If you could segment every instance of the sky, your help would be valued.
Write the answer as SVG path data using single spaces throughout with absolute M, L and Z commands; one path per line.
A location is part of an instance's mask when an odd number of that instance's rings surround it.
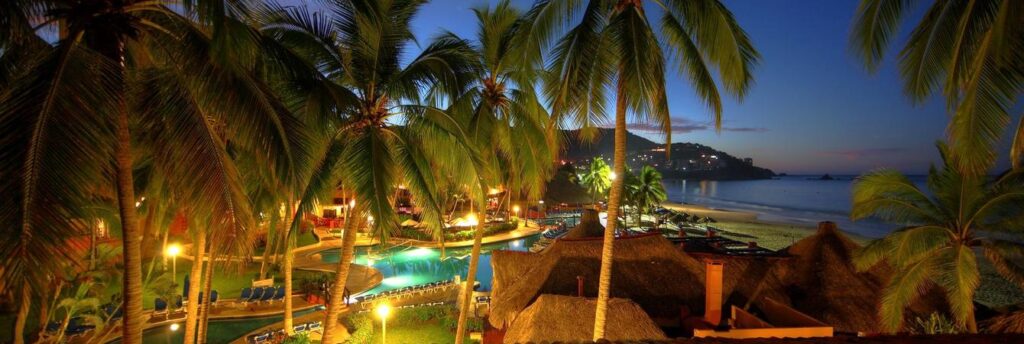
M 769 168 L 778 173 L 801 174 L 856 174 L 878 168 L 892 168 L 913 174 L 922 174 L 939 159 L 934 143 L 944 135 L 948 117 L 943 100 L 937 97 L 920 104 L 913 104 L 904 96 L 894 57 L 898 47 L 891 50 L 883 67 L 874 73 L 868 73 L 849 48 L 848 37 L 858 0 L 724 0 L 763 57 L 754 71 L 755 84 L 742 101 L 729 97 L 724 98 L 723 130 L 717 134 L 710 123 L 711 114 L 695 95 L 685 78 L 673 71 L 666 77 L 670 111 L 673 121 L 673 142 L 693 142 L 707 145 L 741 158 L 750 156 L 756 165 Z M 475 39 L 477 24 L 470 7 L 489 2 L 485 0 L 434 0 L 424 6 L 412 25 L 422 45 L 443 29 L 469 39 Z M 636 127 L 633 132 L 663 143 L 661 134 Z M 513 0 L 517 7 L 527 10 L 532 0 Z M 900 43 L 916 20 L 912 19 L 900 35 Z M 1001 157 L 1006 161 L 1009 143 L 1003 145 Z M 657 18 L 652 12 L 661 10 L 649 7 L 648 16 Z

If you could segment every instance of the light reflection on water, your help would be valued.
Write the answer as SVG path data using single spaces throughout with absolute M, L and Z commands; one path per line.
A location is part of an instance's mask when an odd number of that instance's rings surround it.
M 369 265 L 380 271 L 384 278 L 381 284 L 364 293 L 377 293 L 412 285 L 416 285 L 451 279 L 457 274 L 464 280 L 468 272 L 471 247 L 445 249 L 446 257 L 442 261 L 439 249 L 404 246 L 396 246 L 386 249 L 375 247 L 361 247 L 356 250 L 355 264 Z M 490 250 L 505 250 L 526 251 L 540 238 L 539 234 L 525 238 L 482 246 L 476 279 L 480 282 L 480 290 L 490 290 L 493 273 L 490 261 Z M 338 263 L 340 250 L 320 251 L 322 261 L 329 263 Z

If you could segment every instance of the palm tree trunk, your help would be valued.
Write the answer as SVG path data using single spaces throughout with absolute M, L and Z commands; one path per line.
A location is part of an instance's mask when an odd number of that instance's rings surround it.
M 482 228 L 478 222 L 475 229 L 473 245 L 471 255 L 469 268 L 466 280 L 466 286 L 462 295 L 456 335 L 456 343 L 464 343 L 466 324 L 473 292 L 473 288 L 475 281 L 481 248 L 483 233 Z
M 198 301 L 200 290 L 197 283 L 201 281 L 203 260 L 205 248 L 205 241 L 206 237 L 205 228 L 200 227 L 197 232 L 193 244 L 193 263 L 189 274 L 190 285 L 187 297 L 186 318 L 184 344 L 191 344 L 195 343 L 198 323 Z
M 626 105 L 625 98 L 621 95 L 624 91 L 623 86 L 620 81 L 616 106 L 616 123 L 614 131 L 614 155 L 613 170 L 617 177 L 613 180 L 610 192 L 608 206 L 608 220 L 603 240 L 597 302 L 593 335 L 593 340 L 597 341 L 604 338 L 607 315 L 607 306 L 610 294 L 610 288 L 612 269 L 614 236 L 619 209 L 624 179 L 626 144 Z
M 31 305 L 31 297 L 30 293 L 31 289 L 27 281 L 22 288 L 21 301 L 16 317 L 13 342 L 15 344 L 24 344 L 24 332 Z M 42 323 L 41 326 L 45 327 L 46 323 Z
M 294 246 L 294 236 L 289 236 L 288 242 L 285 247 L 283 262 L 284 278 L 284 288 L 285 292 L 284 305 L 284 328 L 288 336 L 294 335 L 293 324 L 293 308 L 292 295 L 293 291 L 292 272 L 293 254 L 292 250 Z
M 208 259 L 202 280 L 203 286 L 203 303 L 199 305 L 199 322 L 197 334 L 197 343 L 202 344 L 207 343 L 207 328 L 209 316 L 209 310 L 212 299 L 211 291 L 214 265 L 215 261 L 215 253 L 214 246 L 211 239 L 211 243 L 209 251 L 207 255 Z
M 346 283 L 350 270 L 350 266 L 354 256 L 354 249 L 356 238 L 356 232 L 360 226 L 356 224 L 362 222 L 356 219 L 361 210 L 355 212 L 349 216 L 343 236 L 341 253 L 327 311 L 327 316 L 325 323 L 322 343 L 327 344 L 331 344 L 340 342 L 338 335 L 338 318 L 344 307 L 343 295 L 345 291 Z
M 131 137 L 129 129 L 128 108 L 125 98 L 126 90 L 122 82 L 122 88 L 117 101 L 117 110 L 115 160 L 115 169 L 118 204 L 122 228 L 122 237 L 124 269 L 122 293 L 125 305 L 122 332 L 122 343 L 135 344 L 142 342 L 142 333 L 144 320 L 142 316 L 143 307 L 142 303 L 141 242 L 142 233 L 138 225 L 135 203 L 133 173 L 132 168 Z M 122 81 L 126 77 L 124 57 L 124 37 L 113 35 L 100 49 L 106 57 L 117 63 Z

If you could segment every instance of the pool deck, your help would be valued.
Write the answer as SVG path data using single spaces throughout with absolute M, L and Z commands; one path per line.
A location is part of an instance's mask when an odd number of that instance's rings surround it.
M 416 295 L 404 298 L 397 298 L 389 300 L 388 303 L 393 307 L 398 307 L 406 305 L 415 305 L 434 302 L 449 301 L 454 301 L 457 297 L 459 288 L 450 288 L 435 292 Z M 231 342 L 231 344 L 246 344 L 246 338 L 254 334 L 265 332 L 269 330 L 276 330 L 283 327 L 283 321 L 259 328 Z M 326 317 L 326 311 L 322 312 L 315 312 L 293 319 L 293 324 L 299 324 L 317 321 L 325 321 Z M 358 312 L 362 310 L 362 304 L 353 304 L 343 309 L 342 316 L 351 312 Z M 322 333 L 316 332 L 310 334 L 310 340 L 321 340 Z M 344 326 L 338 327 L 346 331 L 342 337 L 347 339 L 348 333 Z

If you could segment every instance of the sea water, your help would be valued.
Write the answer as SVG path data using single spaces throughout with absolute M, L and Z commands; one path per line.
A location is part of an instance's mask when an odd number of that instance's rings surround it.
M 841 229 L 864 236 L 875 238 L 885 235 L 901 225 L 886 223 L 876 219 L 868 219 L 852 221 L 849 216 L 852 202 L 851 191 L 855 175 L 841 175 L 832 180 L 821 180 L 819 176 L 786 176 L 763 180 L 735 181 L 705 181 L 668 179 L 664 181 L 669 201 L 702 205 L 710 208 L 756 212 L 760 220 L 789 223 L 812 226 L 821 221 L 832 221 L 837 223 Z M 923 191 L 925 180 L 923 176 L 911 176 L 910 179 Z

